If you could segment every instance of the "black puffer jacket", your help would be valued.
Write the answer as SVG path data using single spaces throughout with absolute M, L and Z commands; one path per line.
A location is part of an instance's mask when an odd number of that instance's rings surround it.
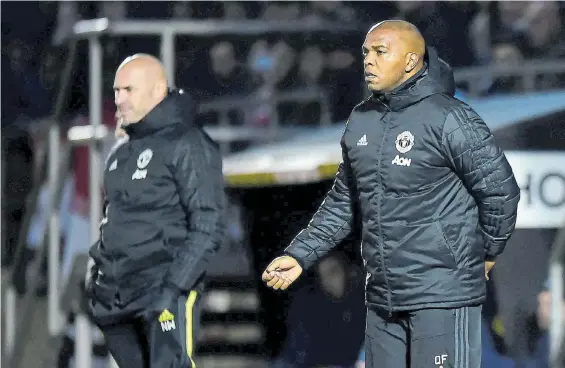
M 191 101 L 186 95 L 176 92 L 172 92 L 140 122 L 126 127 L 129 139 L 116 146 L 108 157 L 104 175 L 105 205 L 105 216 L 102 222 L 100 241 L 91 248 L 90 253 L 95 262 L 91 285 L 95 299 L 102 303 L 126 306 L 147 294 L 174 295 L 197 287 L 206 273 L 209 262 L 221 243 L 225 229 L 225 199 L 221 157 L 218 147 L 194 121 Z
M 297 236 L 285 251 L 307 267 L 346 237 L 351 232 L 357 213 L 362 221 L 362 253 L 367 273 L 366 298 L 369 305 L 391 311 L 414 310 L 433 307 L 452 308 L 481 303 L 485 298 L 484 260 L 500 254 L 514 229 L 520 192 L 508 162 L 482 119 L 468 106 L 454 97 L 453 75 L 449 66 L 438 58 L 434 50 L 428 49 L 426 68 L 391 93 L 372 97 L 356 107 L 351 114 L 341 141 L 343 157 L 334 185 L 308 227 Z

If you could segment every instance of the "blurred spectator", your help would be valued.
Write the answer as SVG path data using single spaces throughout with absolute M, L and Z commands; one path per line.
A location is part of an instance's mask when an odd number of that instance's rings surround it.
M 524 58 L 521 52 L 517 46 L 510 43 L 505 43 L 503 44 L 494 45 L 492 53 L 493 59 L 493 63 L 496 65 L 502 65 L 515 66 L 520 65 Z M 522 84 L 522 80 L 519 78 L 510 76 L 508 77 L 497 78 L 494 82 L 490 89 L 490 92 L 512 92 L 520 88 Z
M 538 296 L 538 305 L 537 316 L 538 324 L 542 332 L 541 336 L 536 343 L 536 347 L 531 368 L 550 368 L 549 359 L 549 331 L 551 319 L 551 302 L 552 298 L 549 289 L 549 280 L 545 283 L 544 287 Z M 562 315 L 565 316 L 565 302 L 564 300 Z
M 3 239 L 1 253 L 2 251 L 2 266 L 10 265 L 14 259 L 17 244 L 19 240 L 20 230 L 25 212 L 26 208 L 26 198 L 32 188 L 32 180 L 34 153 L 31 138 L 28 132 L 20 127 L 14 125 L 7 128 L 2 127 L 2 197 L 2 211 L 3 227 L 5 227 L 2 232 Z
M 260 15 L 260 20 L 271 21 L 297 20 L 300 15 L 301 9 L 299 4 L 295 2 L 265 2 L 265 7 L 261 16 Z
M 306 16 L 307 20 L 324 20 L 331 21 L 356 22 L 356 13 L 354 8 L 346 4 L 342 1 L 317 1 L 309 3 L 309 10 Z
M 76 22 L 80 19 L 78 3 L 70 1 L 60 2 L 59 5 L 57 15 L 57 21 L 54 34 L 53 35 L 52 43 L 55 45 L 61 45 L 66 42 L 73 32 L 73 28 Z
M 3 108 L 14 109 L 12 117 L 15 118 L 23 116 L 30 118 L 39 118 L 44 116 L 50 112 L 51 106 L 51 101 L 48 94 L 43 87 L 39 78 L 39 71 L 35 63 L 34 54 L 38 51 L 33 49 L 31 45 L 20 40 L 15 40 L 8 44 L 7 53 L 9 60 L 7 67 L 9 67 L 9 73 L 3 73 L 3 87 L 10 86 L 11 92 L 5 96 L 9 99 L 15 99 L 11 103 L 3 104 Z M 6 121 L 2 124 L 9 123 L 13 121 Z
M 491 34 L 490 30 L 491 16 L 490 8 L 492 5 L 488 2 L 479 2 L 477 11 L 470 21 L 468 32 L 469 32 L 469 37 L 470 45 L 473 51 L 476 60 L 478 64 L 487 64 L 491 58 Z
M 345 71 L 349 68 L 353 66 L 355 59 L 351 53 L 345 50 L 336 50 L 328 54 L 327 67 L 332 70 L 341 71 Z
M 496 268 L 491 279 L 494 285 L 497 308 L 497 318 L 500 322 L 500 328 L 498 332 L 504 340 L 507 355 L 515 362 L 516 368 L 525 368 L 532 352 L 532 341 L 536 341 L 539 337 L 535 316 L 538 309 L 537 297 L 540 287 L 547 278 L 548 261 L 551 247 L 554 241 L 556 233 L 556 229 L 517 229 L 512 238 L 508 241 L 504 257 L 497 261 Z
M 287 337 L 282 351 L 273 367 L 280 368 L 344 367 L 353 367 L 357 359 L 364 337 L 365 313 L 363 276 L 357 268 L 353 268 L 342 253 L 333 253 L 317 264 L 316 270 L 316 286 L 312 288 L 304 288 L 298 291 L 294 297 L 287 318 Z
M 126 2 L 120 1 L 104 1 L 99 3 L 100 5 L 100 11 L 99 16 L 108 18 L 111 21 L 117 21 L 125 19 L 127 16 L 127 9 Z
M 62 65 L 59 58 L 60 56 L 60 50 L 55 48 L 47 48 L 41 61 L 40 70 L 40 79 L 43 86 L 48 90 L 52 90 L 56 88 Z
M 268 73 L 273 69 L 275 62 L 270 52 L 267 40 L 263 39 L 259 39 L 251 45 L 246 62 L 248 70 L 250 70 L 255 85 L 260 85 L 266 83 Z
M 491 63 L 493 57 L 492 52 L 492 33 L 490 25 L 491 25 L 491 7 L 493 6 L 491 2 L 478 2 L 478 7 L 477 11 L 470 21 L 468 32 L 469 36 L 469 44 L 474 56 L 475 64 L 479 66 L 482 65 L 487 65 Z M 480 82 L 475 80 L 477 91 L 480 95 L 484 93 L 491 87 L 493 81 L 491 77 L 487 72 L 481 78 Z
M 565 38 L 562 34 L 563 21 L 558 2 L 546 2 L 529 1 L 525 2 L 497 2 L 495 7 L 491 7 L 492 13 L 494 43 L 511 42 L 518 46 L 527 58 L 538 58 L 542 57 L 557 58 L 565 56 Z
M 281 39 L 274 44 L 271 50 L 272 57 L 275 62 L 270 78 L 278 85 L 276 86 L 281 86 L 284 80 L 289 77 L 289 74 L 295 64 L 296 59 L 296 55 L 295 51 L 286 41 Z
M 204 101 L 209 101 L 216 98 L 225 98 L 249 95 L 250 87 L 249 75 L 246 70 L 237 59 L 234 44 L 227 41 L 220 41 L 210 48 L 208 57 L 207 70 L 199 75 L 200 66 L 197 64 L 192 64 L 187 75 L 191 75 L 195 78 L 182 78 L 188 83 L 189 89 L 195 96 L 197 100 Z M 230 124 L 242 125 L 245 120 L 240 110 L 234 108 L 228 111 L 228 119 Z M 198 118 L 210 124 L 216 124 L 220 122 L 220 116 L 214 111 L 207 111 Z M 195 63 L 199 60 L 189 55 L 187 56 Z
M 497 2 L 490 8 L 491 12 L 492 42 L 496 44 L 507 42 L 515 44 L 522 51 L 527 49 L 525 35 L 526 30 L 529 26 L 533 13 L 527 11 L 531 3 L 526 1 L 520 2 L 510 1 L 506 2 Z
M 239 2 L 233 1 L 223 2 L 223 19 L 228 20 L 242 20 L 246 19 L 247 15 L 246 14 L 246 10 L 243 4 Z
M 48 100 L 49 107 L 54 106 L 56 96 L 60 86 L 61 71 L 64 65 L 61 59 L 62 53 L 62 48 L 58 47 L 49 47 L 45 49 L 39 68 L 39 76 L 41 85 L 45 93 L 45 95 Z
M 256 103 L 249 115 L 250 117 L 248 123 L 253 126 L 267 126 L 272 124 L 279 119 L 278 115 L 275 115 L 276 111 L 274 96 L 277 90 L 282 88 L 287 83 L 291 83 L 295 80 L 289 74 L 293 67 L 295 58 L 295 51 L 283 40 L 279 40 L 271 47 L 267 40 L 262 39 L 252 44 L 247 60 L 247 64 L 251 73 L 254 89 L 253 95 Z
M 299 64 L 298 75 L 301 84 L 308 86 L 317 86 L 324 71 L 326 58 L 325 56 L 318 46 L 308 46 L 301 52 Z
M 189 2 L 185 1 L 177 1 L 169 3 L 169 11 L 171 18 L 179 20 L 192 18 L 193 14 L 193 10 Z
M 363 76 L 360 57 L 361 53 L 350 35 L 351 42 L 346 44 L 328 45 L 329 49 L 326 54 L 326 66 L 324 88 L 328 91 L 329 101 L 331 107 L 332 121 L 345 121 L 348 117 L 352 109 L 356 105 L 363 99 L 362 88 L 367 91 Z
M 558 2 L 534 2 L 532 1 L 527 9 L 529 17 L 530 23 L 525 32 L 525 36 L 527 47 L 525 54 L 529 59 L 536 58 L 559 59 L 565 57 L 565 39 L 562 20 L 560 17 Z M 537 82 L 537 88 L 549 89 L 553 87 L 562 86 L 565 79 L 565 75 L 549 75 L 547 74 L 540 77 Z
M 240 64 L 236 58 L 234 46 L 231 42 L 223 41 L 215 44 L 211 47 L 209 56 L 210 60 L 210 77 L 209 84 L 205 87 L 208 97 L 212 97 L 231 96 L 241 94 L 246 94 L 248 91 L 248 77 L 246 71 Z
M 472 16 L 476 10 L 474 6 L 464 5 L 456 3 L 433 1 L 420 2 L 414 1 L 400 1 L 396 3 L 399 12 L 396 17 L 406 20 L 414 24 L 421 32 L 428 44 L 435 47 L 438 51 L 439 55 L 453 67 L 469 66 L 474 64 L 474 55 L 470 46 L 470 42 L 467 31 L 471 22 Z M 457 24 L 457 27 L 450 26 Z
M 267 40 L 262 39 L 257 41 L 251 46 L 247 59 L 247 66 L 251 72 L 254 81 L 254 85 L 258 87 L 266 85 L 273 88 L 276 86 L 279 88 L 293 81 L 288 81 L 289 73 L 294 66 L 296 57 L 295 52 L 285 40 L 279 40 L 271 46 Z
M 295 73 L 291 73 L 290 63 L 282 61 L 281 64 L 287 66 L 284 70 L 287 74 L 286 78 L 279 83 L 278 87 L 287 89 L 302 89 L 310 91 L 314 93 L 325 86 L 321 86 L 321 79 L 325 72 L 326 55 L 322 51 L 318 45 L 311 45 L 302 50 L 298 58 L 298 64 Z M 282 124 L 296 124 L 315 125 L 321 120 L 321 101 L 317 98 L 282 103 L 278 105 L 278 110 Z

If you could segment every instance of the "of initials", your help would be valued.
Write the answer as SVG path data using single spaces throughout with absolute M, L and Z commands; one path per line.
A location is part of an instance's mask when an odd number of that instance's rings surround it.
M 434 357 L 434 364 L 439 368 L 444 368 L 444 364 L 446 361 L 448 357 L 447 353 L 442 355 L 439 355 Z

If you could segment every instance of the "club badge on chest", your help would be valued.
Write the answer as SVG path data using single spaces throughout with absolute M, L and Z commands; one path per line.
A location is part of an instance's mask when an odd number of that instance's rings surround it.
M 397 151 L 401 153 L 401 154 L 405 154 L 411 150 L 414 144 L 414 135 L 409 131 L 404 131 L 398 135 L 396 139 L 395 144 Z M 391 163 L 394 165 L 401 166 L 409 167 L 411 164 L 411 158 L 403 157 L 397 154 Z
M 132 180 L 136 180 L 145 179 L 147 175 L 147 169 L 146 169 L 152 158 L 153 154 L 152 150 L 150 149 L 145 149 L 139 156 L 137 160 L 137 168 L 135 172 L 134 172 L 132 176 Z

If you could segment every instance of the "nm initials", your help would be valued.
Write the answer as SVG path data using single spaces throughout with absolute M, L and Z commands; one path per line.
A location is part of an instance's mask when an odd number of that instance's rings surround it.
M 176 329 L 176 327 L 174 319 L 174 315 L 167 310 L 164 310 L 159 317 L 159 321 L 163 332 L 174 330 Z

